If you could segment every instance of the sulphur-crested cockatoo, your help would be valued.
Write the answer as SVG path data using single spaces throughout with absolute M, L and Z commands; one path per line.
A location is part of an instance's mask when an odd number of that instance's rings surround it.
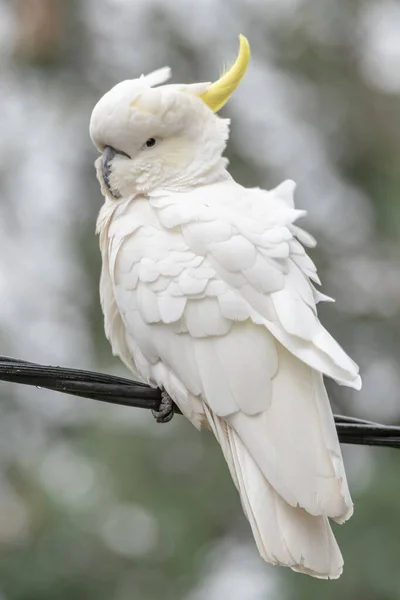
M 314 246 L 314 239 L 294 223 L 305 213 L 294 208 L 294 182 L 286 181 L 271 191 L 240 186 L 227 171 L 227 160 L 222 157 L 228 138 L 229 120 L 216 116 L 244 75 L 250 56 L 248 41 L 241 35 L 239 55 L 233 67 L 214 83 L 163 85 L 171 75 L 168 67 L 118 84 L 101 98 L 93 110 L 90 125 L 91 138 L 102 155 L 96 162 L 97 174 L 105 200 L 97 224 L 103 261 L 100 288 L 106 334 L 116 355 L 133 371 L 153 386 L 162 388 L 196 427 L 209 426 L 220 444 L 261 556 L 270 563 L 289 566 L 294 570 L 321 578 L 338 578 L 344 562 L 327 518 L 343 523 L 354 511 L 334 422 L 322 374 L 359 390 L 361 384 L 357 366 L 318 321 L 316 303 L 327 298 L 314 288 L 313 282 L 319 283 L 315 267 L 302 246 Z

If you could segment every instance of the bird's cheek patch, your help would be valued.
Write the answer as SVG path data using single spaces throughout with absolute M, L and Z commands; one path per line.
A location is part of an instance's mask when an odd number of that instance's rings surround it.
M 164 156 L 163 156 L 165 164 L 169 166 L 177 166 L 181 164 L 187 164 L 189 156 L 189 151 L 188 146 L 186 140 L 179 138 L 175 139 L 177 140 L 171 140 L 166 142 Z

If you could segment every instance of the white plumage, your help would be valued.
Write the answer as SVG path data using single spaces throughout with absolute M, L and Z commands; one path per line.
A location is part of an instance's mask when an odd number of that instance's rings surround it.
M 315 246 L 313 238 L 294 223 L 305 213 L 294 208 L 294 182 L 286 181 L 274 190 L 244 189 L 226 173 L 226 161 L 221 156 L 227 137 L 227 121 L 217 118 L 198 96 L 207 86 L 166 86 L 154 89 L 150 86 L 164 81 L 167 73 L 161 69 L 150 77 L 121 83 L 99 101 L 92 115 L 91 135 L 99 150 L 112 146 L 114 155 L 109 167 L 98 162 L 98 175 L 106 200 L 98 219 L 102 256 L 101 297 L 106 333 L 115 354 L 119 355 L 129 368 L 151 384 L 164 388 L 196 427 L 209 426 L 219 442 L 262 557 L 270 563 L 284 565 L 316 577 L 335 578 L 341 574 L 343 561 L 329 524 L 328 517 L 341 523 L 351 516 L 353 510 L 334 422 L 321 374 L 329 375 L 340 383 L 360 389 L 358 368 L 317 320 L 316 302 L 329 299 L 316 290 L 311 281 L 319 283 L 316 268 L 302 246 Z M 147 138 L 156 139 L 154 152 L 144 146 Z

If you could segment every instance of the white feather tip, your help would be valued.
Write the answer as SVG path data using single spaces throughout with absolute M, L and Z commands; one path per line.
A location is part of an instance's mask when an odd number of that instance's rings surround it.
M 164 83 L 170 79 L 171 75 L 171 68 L 167 66 L 156 70 L 146 75 L 142 75 L 141 78 L 145 80 L 147 84 L 151 87 L 159 85 Z

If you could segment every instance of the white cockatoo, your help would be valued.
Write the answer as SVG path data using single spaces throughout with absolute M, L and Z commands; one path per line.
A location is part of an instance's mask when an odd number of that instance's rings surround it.
M 319 282 L 315 267 L 302 246 L 314 247 L 314 239 L 294 223 L 305 213 L 295 209 L 293 199 L 295 184 L 288 180 L 269 192 L 258 188 L 248 189 L 235 182 L 227 170 L 227 161 L 222 155 L 228 139 L 229 120 L 216 116 L 240 82 L 250 59 L 249 42 L 241 35 L 239 54 L 234 66 L 214 83 L 163 85 L 171 75 L 166 67 L 136 79 L 120 82 L 101 98 L 93 110 L 90 125 L 91 138 L 102 155 L 96 162 L 97 174 L 105 200 L 97 222 L 103 261 L 100 288 L 106 334 L 116 355 L 141 379 L 164 390 L 166 405 L 169 396 L 196 428 L 209 427 L 219 442 L 262 557 L 269 562 L 320 578 L 337 578 L 342 572 L 343 560 L 328 519 L 343 523 L 354 512 L 334 422 L 322 375 L 359 390 L 361 384 L 357 366 L 318 321 L 316 303 L 327 299 L 312 285 Z

